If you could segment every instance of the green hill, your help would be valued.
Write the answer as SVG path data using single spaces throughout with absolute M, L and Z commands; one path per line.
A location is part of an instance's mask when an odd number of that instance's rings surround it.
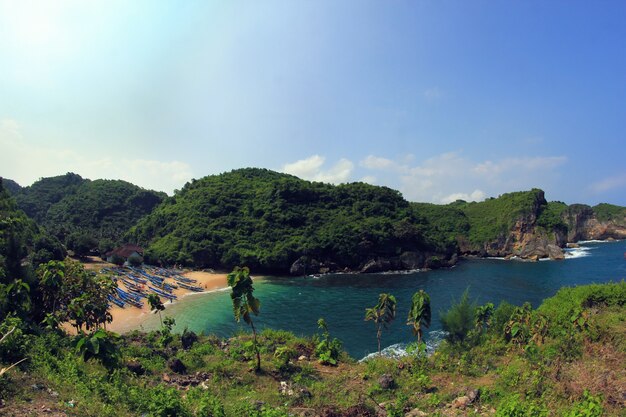
M 24 187 L 15 194 L 19 207 L 35 220 L 72 249 L 77 245 L 78 240 L 87 241 L 94 249 L 100 243 L 110 246 L 119 241 L 123 234 L 141 218 L 152 211 L 154 207 L 164 200 L 166 194 L 144 189 L 122 180 L 94 180 L 84 179 L 77 174 L 69 173 L 62 176 L 43 178 L 28 187 Z
M 2 182 L 5 189 L 9 194 L 14 195 L 15 195 L 21 191 L 22 187 L 16 182 L 10 179 L 4 178 L 2 178 Z
M 362 267 L 364 263 L 376 258 L 394 259 L 406 252 L 436 253 L 444 260 L 457 251 L 453 239 L 440 239 L 445 233 L 432 226 L 427 215 L 421 215 L 420 207 L 411 205 L 396 190 L 359 183 L 345 184 L 337 186 L 300 180 L 296 177 L 267 170 L 250 168 L 201 179 L 188 184 L 175 196 L 166 201 L 130 231 L 128 238 L 148 247 L 147 255 L 149 260 L 205 267 L 229 267 L 244 264 L 261 271 L 288 271 L 294 262 L 303 257 L 302 262 L 310 264 L 311 272 L 320 265 L 327 265 L 330 269 Z

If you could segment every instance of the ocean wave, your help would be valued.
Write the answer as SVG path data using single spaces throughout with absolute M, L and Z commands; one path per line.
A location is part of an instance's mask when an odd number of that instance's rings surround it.
M 380 356 L 397 359 L 408 356 L 407 348 L 409 344 L 405 343 L 398 343 L 389 346 L 381 350 Z M 447 334 L 447 332 L 440 330 L 437 330 L 428 332 L 428 337 L 426 341 L 426 351 L 428 356 L 432 355 L 437 348 L 444 339 Z M 378 351 L 364 356 L 359 362 L 363 362 L 376 357 L 379 356 Z
M 618 242 L 622 240 L 612 239 L 610 240 L 586 240 L 575 242 L 579 244 L 598 243 L 609 243 Z
M 594 248 L 584 247 L 580 247 L 578 248 L 569 248 L 564 250 L 564 253 L 565 259 L 573 259 L 590 256 L 591 255 L 590 251 Z

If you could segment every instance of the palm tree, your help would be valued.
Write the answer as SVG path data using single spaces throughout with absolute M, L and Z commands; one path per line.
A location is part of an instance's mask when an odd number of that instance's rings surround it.
M 149 304 L 151 309 L 154 313 L 158 312 L 160 320 L 161 326 L 162 327 L 163 327 L 163 323 L 161 315 L 161 310 L 162 312 L 165 308 L 159 297 L 155 294 L 149 294 L 147 298 L 147 300 Z
M 365 317 L 365 321 L 373 321 L 375 324 L 377 332 L 378 353 L 380 356 L 381 350 L 381 342 L 382 328 L 386 329 L 395 318 L 396 312 L 396 304 L 397 306 L 396 298 L 392 295 L 385 293 L 379 295 L 378 305 L 366 309 Z
M 412 296 L 412 301 L 407 320 L 407 325 L 412 326 L 413 334 L 417 336 L 418 345 L 421 344 L 422 338 L 422 327 L 429 328 L 431 321 L 431 314 L 430 297 L 424 290 L 420 290 Z
M 260 309 L 260 301 L 253 296 L 253 282 L 250 276 L 250 272 L 248 267 L 241 268 L 237 266 L 233 270 L 227 277 L 228 284 L 232 289 L 231 297 L 233 304 L 233 310 L 235 319 L 238 323 L 243 317 L 244 322 L 250 325 L 252 329 L 257 360 L 255 371 L 261 370 L 260 353 L 257 340 L 257 334 L 250 312 L 258 316 Z

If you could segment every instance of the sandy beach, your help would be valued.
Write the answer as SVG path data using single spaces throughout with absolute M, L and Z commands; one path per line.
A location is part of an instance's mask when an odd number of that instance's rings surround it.
M 119 333 L 123 333 L 134 330 L 139 329 L 142 323 L 148 319 L 153 314 L 150 310 L 148 303 L 144 302 L 143 308 L 139 308 L 131 306 L 127 306 L 123 308 L 113 305 L 110 311 L 113 318 L 113 322 L 107 325 L 107 329 Z M 196 285 L 202 288 L 207 292 L 223 289 L 227 287 L 227 273 L 213 273 L 198 271 L 190 271 L 182 274 L 183 276 L 193 279 L 197 281 Z M 164 302 L 166 309 L 170 305 L 176 303 L 184 302 L 184 295 L 192 293 L 197 294 L 191 291 L 179 288 L 172 292 L 179 298 L 172 303 L 168 302 Z
M 119 333 L 123 333 L 138 329 L 153 314 L 150 310 L 148 303 L 144 301 L 143 307 L 139 308 L 127 305 L 123 308 L 113 305 L 110 310 L 113 318 L 112 323 L 107 324 L 107 329 Z M 185 277 L 196 280 L 196 285 L 204 289 L 205 293 L 223 289 L 227 287 L 227 273 L 213 273 L 201 271 L 187 271 L 181 274 Z M 112 268 L 114 265 L 103 261 L 96 257 L 88 257 L 86 262 L 82 262 L 85 268 L 89 270 L 98 271 L 106 267 Z M 163 301 L 166 308 L 170 305 L 177 303 L 184 302 L 185 295 L 190 294 L 200 294 L 183 288 L 177 288 L 173 293 L 179 298 L 172 303 Z

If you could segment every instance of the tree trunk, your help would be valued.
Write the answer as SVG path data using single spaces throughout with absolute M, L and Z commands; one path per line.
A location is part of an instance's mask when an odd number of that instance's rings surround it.
M 381 329 L 380 325 L 377 325 L 377 335 L 378 349 L 378 353 L 380 357 L 381 351 Z
M 250 322 L 252 329 L 253 333 L 255 350 L 256 354 L 257 361 L 256 364 L 255 371 L 258 372 L 261 370 L 261 365 L 260 352 L 257 340 L 257 335 L 255 327 L 253 322 L 251 318 L 250 317 Z

